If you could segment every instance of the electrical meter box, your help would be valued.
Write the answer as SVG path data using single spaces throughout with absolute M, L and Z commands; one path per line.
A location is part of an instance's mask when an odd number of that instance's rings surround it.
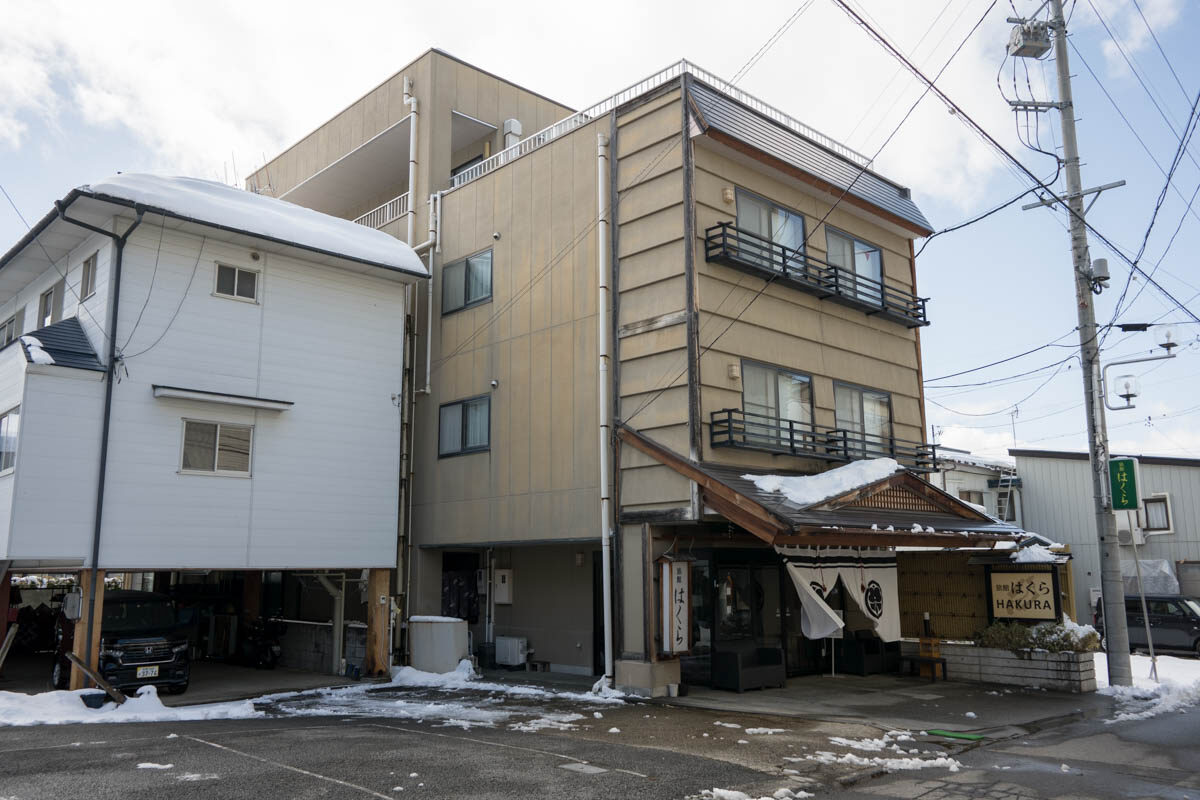
M 494 572 L 493 599 L 496 604 L 512 604 L 512 586 L 513 570 L 509 569 L 496 569 Z
M 1012 30 L 1007 48 L 1008 54 L 1015 57 L 1039 58 L 1047 53 L 1051 46 L 1050 29 L 1048 23 L 1042 22 L 1031 21 L 1015 25 Z

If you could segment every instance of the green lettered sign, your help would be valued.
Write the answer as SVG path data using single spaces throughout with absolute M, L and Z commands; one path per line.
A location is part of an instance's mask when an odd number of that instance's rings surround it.
M 1112 506 L 1112 510 L 1136 510 L 1139 506 L 1139 496 L 1137 484 L 1137 460 L 1132 458 L 1110 459 L 1109 465 Z

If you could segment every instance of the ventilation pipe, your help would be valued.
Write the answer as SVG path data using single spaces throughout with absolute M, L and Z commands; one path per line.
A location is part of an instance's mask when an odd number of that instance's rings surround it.
M 610 197 L 609 186 L 609 140 L 607 134 L 599 133 L 597 137 L 598 212 L 597 243 L 598 292 L 597 296 L 598 326 L 598 402 L 599 410 L 600 526 L 602 557 L 603 607 L 605 688 L 612 687 L 614 678 L 612 599 L 612 503 L 610 480 L 611 424 L 609 374 L 609 258 L 608 254 Z

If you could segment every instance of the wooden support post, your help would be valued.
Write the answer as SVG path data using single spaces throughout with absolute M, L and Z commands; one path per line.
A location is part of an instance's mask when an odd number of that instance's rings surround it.
M 248 623 L 261 617 L 262 603 L 263 573 L 259 571 L 249 571 L 244 573 L 243 590 L 242 619 Z
M 370 569 L 368 577 L 367 608 L 367 628 L 365 673 L 370 676 L 390 674 L 390 655 L 388 651 L 390 616 L 390 574 L 388 569 Z
M 0 569 L 0 641 L 4 641 L 9 625 L 9 611 L 11 599 L 11 574 L 5 569 Z M 0 564 L 0 566 L 6 566 L 6 564 Z
M 72 652 L 83 662 L 88 664 L 98 672 L 103 609 L 105 570 L 98 570 L 95 574 L 97 585 L 96 597 L 95 620 L 91 642 L 87 642 L 87 632 L 89 612 L 89 600 L 92 575 L 91 570 L 82 570 L 79 576 L 79 584 L 82 595 L 81 616 L 75 623 Z M 83 671 L 73 664 L 71 673 L 69 689 L 74 690 L 86 688 L 87 679 Z

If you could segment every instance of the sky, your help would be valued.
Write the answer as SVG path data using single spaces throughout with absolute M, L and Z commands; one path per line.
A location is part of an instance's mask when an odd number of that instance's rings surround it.
M 1032 185 L 967 128 L 830 0 L 772 0 L 742 5 L 734 16 L 725 2 L 611 2 L 601 6 L 529 1 L 513 7 L 472 1 L 427 5 L 360 2 L 344 7 L 312 2 L 125 3 L 118 15 L 102 4 L 0 0 L 0 183 L 30 224 L 72 187 L 126 170 L 190 175 L 240 185 L 246 175 L 433 46 L 568 105 L 585 108 L 683 57 L 728 79 L 745 69 L 739 87 L 872 158 L 878 172 L 912 188 L 914 198 L 937 230 L 956 225 L 1015 197 Z M 1086 449 L 1075 303 L 1066 215 L 1046 208 L 1022 211 L 1028 197 L 979 222 L 930 239 L 917 261 L 918 292 L 929 299 L 930 326 L 921 331 L 928 419 L 935 442 L 995 457 L 1014 446 L 1064 450 Z M 1200 32 L 1200 6 L 1170 0 L 1067 0 L 1078 136 L 1085 188 L 1125 179 L 1126 186 L 1103 193 L 1087 216 L 1091 224 L 1132 259 L 1142 244 L 1200 86 L 1200 57 L 1193 43 Z M 1005 58 L 1011 14 L 1034 12 L 1041 0 L 850 0 L 865 18 L 931 77 L 944 69 L 936 84 L 1031 171 L 1048 180 L 1055 177 L 1055 158 L 1025 146 L 1023 139 L 1053 153 L 1061 141 L 1058 114 L 1014 115 L 1005 98 L 1056 100 L 1055 62 Z M 1113 452 L 1200 457 L 1200 326 L 1141 278 L 1132 282 L 1119 322 L 1178 322 L 1176 359 L 1112 369 L 1141 377 L 1136 409 L 1107 413 Z M 1177 300 L 1199 312 L 1200 203 L 1189 212 L 1188 201 L 1200 188 L 1200 142 L 1182 153 L 1139 262 Z M 1114 331 L 1104 339 L 1104 362 L 1157 354 L 1153 328 L 1140 334 Z M 1112 286 L 1096 298 L 1096 318 L 1109 323 L 1130 270 L 1093 237 L 1090 255 L 1108 258 Z M 27 230 L 17 213 L 0 197 L 0 252 Z M 1041 348 L 984 370 L 974 368 Z

